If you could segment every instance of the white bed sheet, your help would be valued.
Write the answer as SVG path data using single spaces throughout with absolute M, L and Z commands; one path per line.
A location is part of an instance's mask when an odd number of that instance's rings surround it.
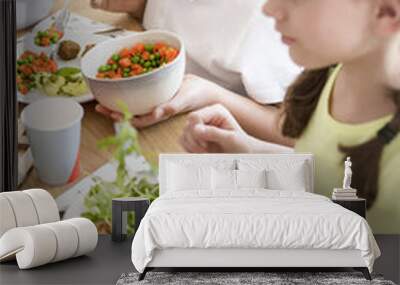
M 354 213 L 341 207 L 323 196 L 306 192 L 253 189 L 228 191 L 209 192 L 192 190 L 188 191 L 167 193 L 153 202 L 141 223 L 134 238 L 132 246 L 132 261 L 136 269 L 141 273 L 152 259 L 155 249 L 180 248 L 253 248 L 288 249 L 355 249 L 360 251 L 367 267 L 372 271 L 374 261 L 380 255 L 380 251 L 365 219 Z

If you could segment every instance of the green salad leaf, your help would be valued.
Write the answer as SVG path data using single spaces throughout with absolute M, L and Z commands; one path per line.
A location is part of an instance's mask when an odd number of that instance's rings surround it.
M 96 225 L 100 233 L 111 233 L 112 203 L 112 198 L 133 197 L 147 197 L 152 203 L 159 195 L 159 187 L 158 183 L 149 183 L 150 177 L 130 177 L 126 168 L 126 157 L 135 153 L 140 155 L 141 151 L 138 141 L 137 131 L 131 126 L 130 121 L 132 114 L 130 114 L 127 105 L 123 102 L 118 102 L 118 105 L 124 117 L 121 126 L 120 132 L 116 135 L 105 138 L 98 142 L 99 149 L 113 149 L 113 159 L 117 164 L 116 177 L 114 181 L 107 181 L 102 178 L 97 176 L 92 178 L 94 183 L 84 200 L 85 211 L 82 216 L 92 220 Z M 134 233 L 134 213 L 130 212 L 128 215 L 128 224 L 127 229 L 129 234 Z M 156 174 L 157 168 L 151 165 L 152 171 L 152 175 Z
M 81 72 L 82 71 L 78 68 L 74 67 L 62 67 L 64 68 L 60 68 L 56 73 L 57 75 L 65 77 L 77 74 Z

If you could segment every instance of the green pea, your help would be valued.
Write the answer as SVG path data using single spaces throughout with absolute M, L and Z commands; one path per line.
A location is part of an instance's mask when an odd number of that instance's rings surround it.
M 156 61 L 152 61 L 152 67 L 158 67 L 157 62 Z
M 150 60 L 153 61 L 155 60 L 155 55 L 153 54 L 152 53 L 149 57 Z
M 106 72 L 111 70 L 111 66 L 107 64 L 108 65 L 104 65 L 100 66 L 99 71 L 100 72 Z
M 136 56 L 131 57 L 131 62 L 134 64 L 138 64 L 141 60 L 139 56 L 135 55 Z
M 113 71 L 117 70 L 118 69 L 118 65 L 117 64 L 113 64 L 111 68 Z
M 43 37 L 48 37 L 49 36 L 49 32 L 46 30 L 47 31 L 43 31 L 42 34 Z
M 130 73 L 131 69 L 129 68 L 124 68 L 123 71 L 125 73 Z
M 131 75 L 128 73 L 123 73 L 123 77 L 129 77 Z
M 146 51 L 151 53 L 152 52 L 153 52 L 154 45 L 152 44 L 147 44 L 146 43 L 145 48 Z
M 149 69 L 148 67 L 148 72 L 150 72 L 154 69 L 151 67 Z
M 52 40 L 56 42 L 59 40 L 59 37 L 57 33 L 56 33 L 52 36 Z
M 29 55 L 26 60 L 29 62 L 27 63 L 32 63 L 33 61 L 33 56 L 31 55 Z
M 161 55 L 159 53 L 155 53 L 155 57 L 157 60 L 161 58 Z
M 147 68 L 151 67 L 152 65 L 153 64 L 149 61 L 147 61 L 144 63 L 144 67 Z
M 114 54 L 113 56 L 112 54 L 112 59 L 113 61 L 118 62 L 120 60 L 120 56 L 118 54 Z
M 41 41 L 39 37 L 36 37 L 34 41 L 36 45 L 40 45 L 41 43 Z
M 141 58 L 140 63 L 143 67 L 146 62 L 144 59 L 143 59 L 142 60 Z

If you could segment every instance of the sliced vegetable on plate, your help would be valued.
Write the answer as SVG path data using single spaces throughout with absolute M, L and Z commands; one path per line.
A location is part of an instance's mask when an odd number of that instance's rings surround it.
M 36 76 L 40 73 L 53 73 L 57 71 L 57 64 L 54 60 L 50 59 L 47 55 L 43 53 L 37 54 L 33 52 L 29 51 L 25 51 L 17 60 L 17 74 L 16 78 L 17 84 L 17 88 L 19 92 L 25 95 L 31 90 L 37 88 Z
M 56 44 L 63 36 L 62 32 L 57 30 L 54 26 L 51 26 L 51 27 L 45 30 L 37 32 L 35 37 L 34 42 L 37 46 L 46 47 Z
M 88 92 L 88 88 L 84 80 L 80 69 L 73 67 L 67 67 L 59 69 L 55 74 L 44 73 L 39 76 L 38 81 L 38 86 L 46 95 L 51 96 L 67 96 L 74 97 L 83 95 Z
M 31 90 L 38 89 L 48 96 L 69 96 L 74 97 L 83 95 L 88 92 L 88 88 L 84 80 L 80 69 L 75 67 L 65 67 L 57 70 L 57 63 L 53 60 L 43 53 L 37 54 L 30 51 L 26 51 L 17 59 L 17 73 L 16 80 L 18 91 L 24 95 L 28 94 Z

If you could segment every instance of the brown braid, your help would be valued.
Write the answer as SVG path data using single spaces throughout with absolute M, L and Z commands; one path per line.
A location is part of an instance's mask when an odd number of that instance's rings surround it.
M 385 145 L 389 144 L 397 135 L 400 131 L 400 91 L 394 92 L 393 100 L 396 104 L 398 110 L 392 121 L 379 131 L 376 137 L 367 142 L 360 145 L 348 147 L 346 146 L 338 146 L 340 151 L 344 153 L 345 157 L 350 156 L 352 160 L 353 176 L 352 186 L 358 190 L 359 196 L 367 199 L 367 207 L 370 208 L 374 203 L 378 194 L 378 182 L 381 156 Z M 285 109 L 282 128 L 283 135 L 292 138 L 299 138 L 307 126 L 317 106 L 321 93 L 329 78 L 331 67 L 321 69 L 304 71 L 293 84 L 289 87 L 285 98 L 284 105 Z
M 305 70 L 289 88 L 286 94 L 284 102 L 285 116 L 282 128 L 282 132 L 285 137 L 296 138 L 300 137 L 304 129 L 308 124 L 317 105 L 321 94 L 330 74 L 331 67 L 315 70 Z
M 352 157 L 354 173 L 352 179 L 352 187 L 358 189 L 358 195 L 367 200 L 367 208 L 372 207 L 378 195 L 379 188 L 378 186 L 379 172 L 381 159 L 384 147 L 389 144 L 397 136 L 400 131 L 400 104 L 397 104 L 397 112 L 391 121 L 380 130 L 374 138 L 362 144 L 355 146 L 339 146 L 340 151 L 344 153 L 346 158 L 348 156 Z

